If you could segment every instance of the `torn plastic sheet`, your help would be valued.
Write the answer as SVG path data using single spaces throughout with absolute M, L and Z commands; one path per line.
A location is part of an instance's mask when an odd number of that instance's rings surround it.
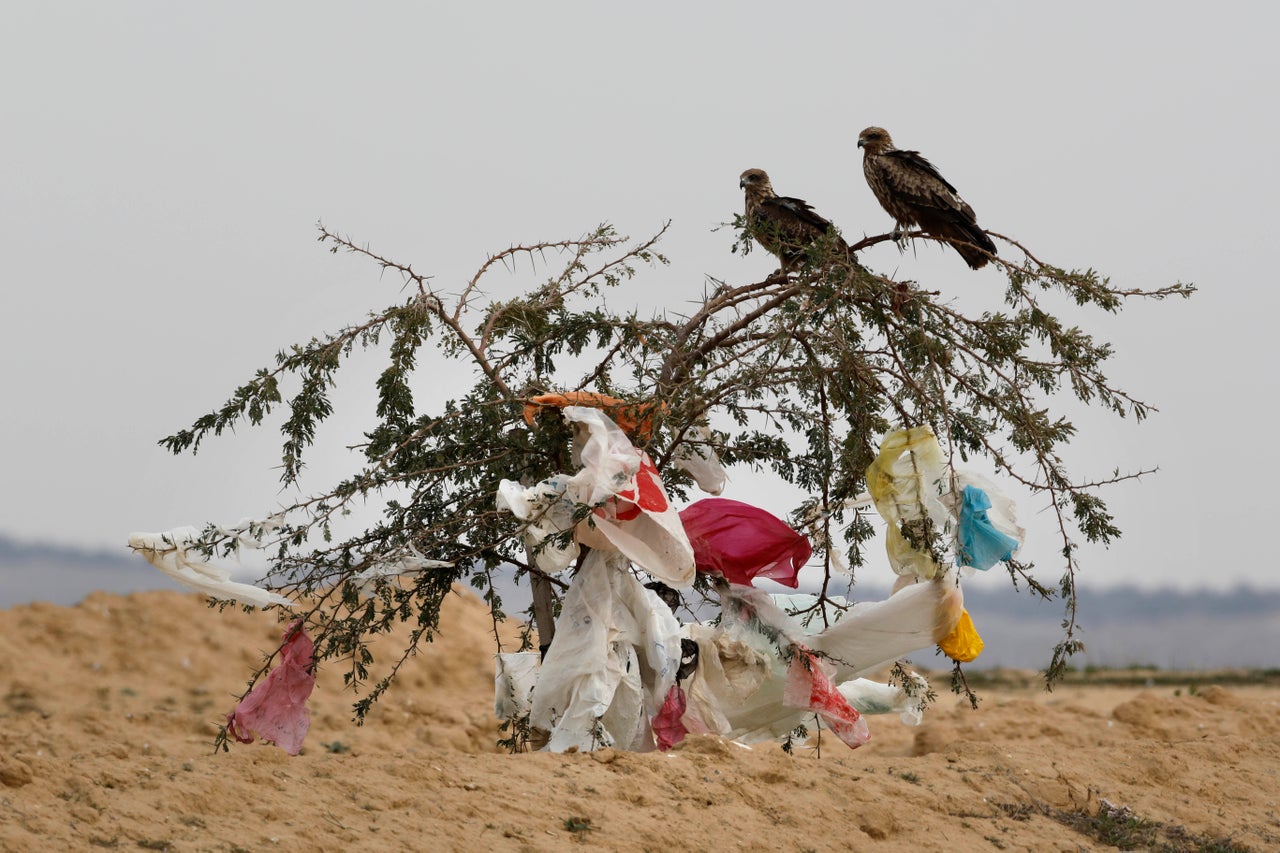
M 965 484 L 961 493 L 958 515 L 958 531 L 956 547 L 956 564 L 986 571 L 999 562 L 1011 559 L 1020 546 L 1025 533 L 1011 523 L 1012 504 L 1007 498 L 1003 499 L 1008 508 L 996 512 L 996 518 L 992 518 L 993 504 L 987 490 L 971 484 Z M 1017 532 L 1013 535 L 1006 531 L 1012 526 Z
M 661 478 L 648 455 L 631 445 L 625 434 L 600 410 L 570 406 L 563 410 L 564 417 L 575 425 L 575 455 L 584 467 L 568 481 L 565 494 L 572 502 L 596 506 L 592 516 L 579 523 L 576 529 L 577 541 L 596 549 L 615 549 L 673 590 L 688 588 L 695 578 L 694 555 L 679 516 L 668 498 Z
M 165 574 L 187 587 L 219 600 L 233 601 L 257 607 L 272 605 L 292 606 L 288 598 L 254 585 L 232 581 L 229 570 L 212 564 L 193 547 L 201 538 L 194 527 L 183 527 L 162 533 L 132 533 L 129 538 L 129 546 L 140 553 L 150 563 Z
M 727 473 L 710 443 L 712 437 L 709 428 L 705 425 L 697 425 L 688 431 L 683 441 L 679 443 L 671 457 L 671 465 L 690 474 L 701 490 L 712 495 L 720 495 L 727 482 Z
M 755 577 L 769 577 L 784 586 L 798 587 L 798 573 L 812 555 L 812 548 L 807 538 L 767 511 L 742 502 L 721 498 L 706 498 L 693 503 L 678 513 L 693 549 L 696 567 L 699 571 L 720 574 L 733 584 L 750 585 Z
M 351 580 L 359 590 L 372 596 L 378 581 L 398 578 L 440 568 L 450 568 L 454 566 L 453 562 L 430 559 L 420 554 L 411 545 L 403 551 L 398 552 L 379 561 L 362 571 L 351 576 Z
M 309 728 L 311 714 L 306 704 L 315 686 L 314 658 L 314 643 L 304 630 L 303 621 L 299 619 L 290 624 L 284 633 L 277 666 L 245 696 L 227 718 L 227 733 L 242 743 L 252 743 L 256 736 L 275 744 L 291 755 L 298 755 Z
M 680 628 L 669 608 L 631 574 L 625 558 L 616 552 L 592 550 L 565 595 L 555 637 L 548 650 L 532 694 L 530 723 L 551 733 L 547 748 L 554 752 L 611 746 L 640 751 L 654 748 L 650 724 L 674 682 L 681 658 Z

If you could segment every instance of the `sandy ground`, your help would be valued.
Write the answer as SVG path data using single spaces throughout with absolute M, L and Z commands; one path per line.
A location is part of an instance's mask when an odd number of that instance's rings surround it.
M 74 608 L 34 604 L 0 612 L 0 847 L 6 850 L 119 849 L 196 850 L 562 850 L 580 846 L 610 850 L 1097 850 L 1111 846 L 1070 823 L 1070 816 L 1115 816 L 1110 807 L 1131 809 L 1131 825 L 1162 829 L 1161 839 L 1226 838 L 1242 849 L 1280 849 L 1280 687 L 1123 688 L 985 688 L 978 712 L 946 692 L 917 730 L 885 717 L 871 718 L 873 743 L 854 752 L 833 740 L 790 757 L 771 744 L 748 749 L 712 738 L 695 738 L 670 753 L 506 754 L 497 750 L 492 705 L 492 641 L 484 608 L 473 599 L 459 595 L 445 612 L 444 637 L 420 655 L 363 728 L 354 726 L 338 668 L 325 669 L 312 701 L 313 725 L 300 757 L 267 745 L 234 745 L 228 754 L 213 752 L 214 722 L 226 714 L 262 651 L 276 647 L 281 629 L 270 614 L 210 611 L 199 596 L 142 592 L 128 596 L 96 594 Z

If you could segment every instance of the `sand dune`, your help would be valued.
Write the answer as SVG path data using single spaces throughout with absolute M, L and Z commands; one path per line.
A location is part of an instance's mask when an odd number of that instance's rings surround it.
M 272 850 L 561 850 L 574 843 L 610 850 L 1107 850 L 1092 829 L 1151 834 L 1138 847 L 1222 837 L 1245 849 L 1280 849 L 1280 689 L 1274 687 L 1132 688 L 985 689 L 979 712 L 946 693 L 916 730 L 887 718 L 872 718 L 873 743 L 854 752 L 833 740 L 790 757 L 771 745 L 747 749 L 712 738 L 694 738 L 669 754 L 504 754 L 493 745 L 491 627 L 479 602 L 460 594 L 445 611 L 443 637 L 416 658 L 364 727 L 353 726 L 339 666 L 326 666 L 312 700 L 313 726 L 300 757 L 266 745 L 236 745 L 226 754 L 213 753 L 214 722 L 226 715 L 262 651 L 276 647 L 281 629 L 270 614 L 210 611 L 199 596 L 154 592 L 120 596 L 97 593 L 73 608 L 34 604 L 0 612 L 0 844 L 5 850 L 68 849 Z

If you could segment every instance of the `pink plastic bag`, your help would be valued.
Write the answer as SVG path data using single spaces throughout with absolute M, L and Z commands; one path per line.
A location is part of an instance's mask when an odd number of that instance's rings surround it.
M 279 665 L 247 694 L 227 718 L 228 733 L 242 743 L 253 743 L 255 736 L 274 743 L 291 755 L 297 755 L 309 728 L 310 712 L 306 703 L 315 685 L 314 662 L 314 643 L 304 630 L 302 620 L 295 620 L 284 632 Z
M 765 510 L 732 499 L 706 498 L 692 504 L 679 513 L 693 550 L 697 571 L 721 574 L 732 583 L 750 585 L 755 577 L 768 577 L 783 585 L 794 588 L 798 586 L 797 574 L 811 556 L 812 549 L 808 539 Z

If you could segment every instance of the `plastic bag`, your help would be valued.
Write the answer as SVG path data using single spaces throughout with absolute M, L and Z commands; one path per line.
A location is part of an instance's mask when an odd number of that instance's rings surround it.
M 715 452 L 710 445 L 711 435 L 710 430 L 704 425 L 698 425 L 689 430 L 685 438 L 676 448 L 671 457 L 671 465 L 690 474 L 701 490 L 712 495 L 721 495 L 727 481 L 727 474 Z
M 500 720 L 523 716 L 531 711 L 531 694 L 538 680 L 541 655 L 537 652 L 517 652 L 495 654 L 495 714 Z
M 807 538 L 767 511 L 738 501 L 720 498 L 710 498 L 697 501 L 678 513 L 693 549 L 698 571 L 721 574 L 733 584 L 750 585 L 755 577 L 768 577 L 783 585 L 794 588 L 798 586 L 797 574 L 811 556 L 812 548 Z
M 654 745 L 648 721 L 657 713 L 675 679 L 681 658 L 680 628 L 669 608 L 650 590 L 644 588 L 629 571 L 625 558 L 616 552 L 592 550 L 566 593 L 557 629 L 532 692 L 530 724 L 551 732 L 547 749 L 558 753 L 574 747 L 583 751 L 611 745 L 634 750 L 650 749 Z
M 963 610 L 953 630 L 945 637 L 938 641 L 939 648 L 953 660 L 964 663 L 970 662 L 978 657 L 984 647 L 984 643 L 975 626 L 967 610 Z
M 568 476 L 558 475 L 527 488 L 514 481 L 504 479 L 500 482 L 496 499 L 496 509 L 509 511 L 527 525 L 522 534 L 522 540 L 526 550 L 540 570 L 549 574 L 554 574 L 564 570 L 575 562 L 580 552 L 578 544 L 571 540 L 562 545 L 547 541 L 553 536 L 569 531 L 573 526 L 573 503 L 564 497 L 569 480 Z
M 728 735 L 735 727 L 726 715 L 726 709 L 740 713 L 743 703 L 755 694 L 764 682 L 775 677 L 776 656 L 759 640 L 752 642 L 731 636 L 722 628 L 695 624 L 685 626 L 685 635 L 698 644 L 698 658 L 695 670 L 684 686 L 687 698 L 687 709 L 681 720 L 689 732 Z M 780 702 L 780 691 L 776 699 Z
M 934 645 L 951 633 L 963 612 L 963 596 L 950 573 L 933 580 L 910 583 L 883 601 L 857 603 L 833 626 L 808 640 L 809 647 L 827 654 L 836 662 L 836 678 L 840 682 L 868 674 L 915 650 Z
M 965 484 L 961 493 L 958 515 L 958 531 L 956 547 L 956 564 L 968 566 L 984 571 L 989 569 L 998 562 L 1010 559 L 1019 548 L 1025 533 L 1012 522 L 1012 502 L 1002 496 L 1007 509 L 996 512 L 996 518 L 992 518 L 993 504 L 987 490 L 972 484 Z
M 802 645 L 796 645 L 788 670 L 783 700 L 786 706 L 813 711 L 841 741 L 853 749 L 870 741 L 870 733 L 866 722 L 840 691 L 836 689 L 831 680 L 835 668 Z
M 944 498 L 950 487 L 950 480 L 940 448 L 932 431 L 927 425 L 889 433 L 884 439 L 879 453 L 867 470 L 867 486 L 877 511 L 887 523 L 886 548 L 891 566 L 897 574 L 929 579 L 937 575 L 941 568 L 926 551 L 914 548 L 902 533 L 903 523 L 924 525 L 927 518 L 937 535 L 943 533 L 950 521 L 951 514 Z
M 853 707 L 865 715 L 875 715 L 897 713 L 902 723 L 911 726 L 918 726 L 922 721 L 926 695 L 929 688 L 927 680 L 913 672 L 912 677 L 913 685 L 910 693 L 901 686 L 881 683 L 862 678 L 840 683 L 837 688 Z
M 687 701 L 685 693 L 679 685 L 675 684 L 669 689 L 666 699 L 652 723 L 657 749 L 665 751 L 683 741 L 688 731 L 682 719 L 687 709 Z
M 274 743 L 291 755 L 298 755 L 309 728 L 311 714 L 306 704 L 315 684 L 314 661 L 314 644 L 303 628 L 303 622 L 299 619 L 290 624 L 284 633 L 278 665 L 243 698 L 227 718 L 227 733 L 242 743 L 252 743 L 256 736 Z
M 204 556 L 190 549 L 199 539 L 199 533 L 192 527 L 182 527 L 163 533 L 132 533 L 129 538 L 129 546 L 140 553 L 150 563 L 165 574 L 187 587 L 203 593 L 215 599 L 233 601 L 257 607 L 272 605 L 292 606 L 292 602 L 287 598 L 254 585 L 231 581 L 229 570 L 211 564 Z
M 408 547 L 356 574 L 352 575 L 350 579 L 362 593 L 371 596 L 375 593 L 378 581 L 389 580 L 440 568 L 450 568 L 454 566 L 453 562 L 425 558 L 412 547 Z
M 695 576 L 694 555 L 679 516 L 667 496 L 660 476 L 647 455 L 631 445 L 622 430 L 599 410 L 572 406 L 564 409 L 564 417 L 575 425 L 575 454 L 581 461 L 583 469 L 568 480 L 565 495 L 576 503 L 597 506 L 591 517 L 577 524 L 576 534 L 579 542 L 593 548 L 615 549 L 672 589 L 689 588 Z

